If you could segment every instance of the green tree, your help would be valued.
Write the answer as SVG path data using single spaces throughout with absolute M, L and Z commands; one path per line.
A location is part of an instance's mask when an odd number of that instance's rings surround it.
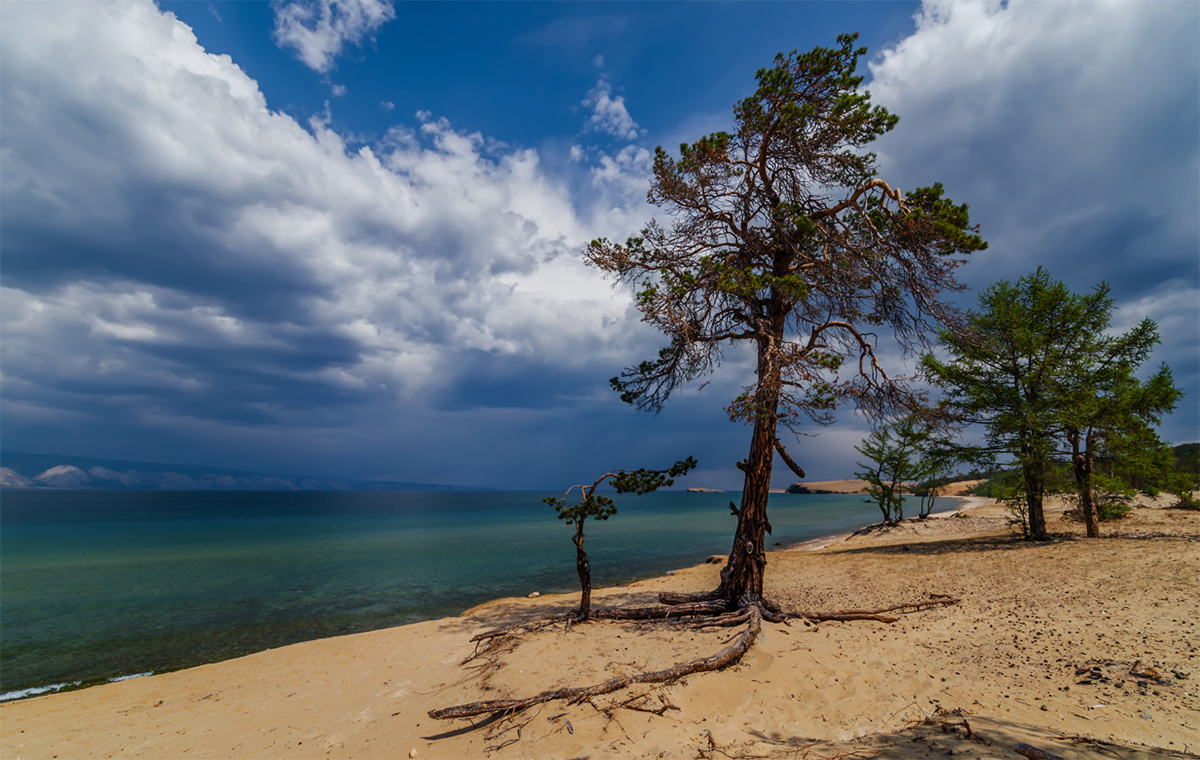
M 666 470 L 639 469 L 635 470 L 618 469 L 607 472 L 590 485 L 577 485 L 570 487 L 562 497 L 545 497 L 542 501 L 555 507 L 557 516 L 576 528 L 573 540 L 576 547 L 577 572 L 581 585 L 581 601 L 576 617 L 583 622 L 591 618 L 591 588 L 590 561 L 584 549 L 584 523 L 590 517 L 596 521 L 605 521 L 618 511 L 614 500 L 606 496 L 596 494 L 596 490 L 607 480 L 618 493 L 634 493 L 642 495 L 673 484 L 675 477 L 683 476 L 697 465 L 693 457 L 689 457 L 685 460 L 679 460 Z M 579 489 L 581 502 L 568 504 L 571 491 Z
M 924 447 L 914 493 L 919 499 L 919 518 L 926 519 L 931 512 L 941 491 L 954 480 L 954 467 L 960 463 L 959 447 L 953 439 L 951 431 L 943 428 L 933 430 Z
M 1158 338 L 1153 322 L 1145 321 L 1131 333 L 1113 338 L 1106 336 L 1114 303 L 1103 284 L 1084 295 L 1074 294 L 1042 268 L 1016 282 L 1000 281 L 979 295 L 980 310 L 969 313 L 965 332 L 943 331 L 940 342 L 950 357 L 944 361 L 928 353 L 921 358 L 925 377 L 945 391 L 944 402 L 962 422 L 982 424 L 986 429 L 986 444 L 969 450 L 972 456 L 1008 455 L 1020 472 L 1019 493 L 1027 538 L 1047 539 L 1043 503 L 1063 440 L 1086 472 L 1077 472 L 1077 482 L 1090 493 L 1090 474 L 1097 443 L 1152 423 L 1175 399 L 1162 385 L 1173 387 L 1165 367 L 1147 384 L 1139 384 L 1132 376 Z
M 1131 331 L 1117 336 L 1094 335 L 1092 351 L 1071 357 L 1065 387 L 1063 432 L 1068 445 L 1080 506 L 1088 537 L 1100 537 L 1099 525 L 1104 505 L 1098 502 L 1096 494 L 1096 461 L 1137 463 L 1144 476 L 1153 471 L 1164 471 L 1168 464 L 1160 443 L 1151 426 L 1161 422 L 1162 416 L 1173 409 L 1182 394 L 1173 382 L 1170 369 L 1164 365 L 1144 383 L 1134 375 L 1159 340 L 1156 324 L 1147 319 Z M 1109 477 L 1099 483 L 1109 493 L 1133 484 Z M 1107 286 L 1101 285 L 1096 291 L 1107 294 Z M 1113 309 L 1109 299 L 1108 312 Z
M 609 275 L 640 288 L 635 302 L 645 321 L 660 329 L 669 340 L 657 357 L 629 369 L 612 381 L 624 400 L 646 410 L 659 410 L 677 387 L 713 372 L 731 343 L 753 347 L 756 376 L 727 409 L 731 418 L 753 426 L 748 456 L 739 466 L 745 474 L 733 545 L 717 590 L 700 595 L 660 597 L 667 602 L 722 600 L 731 608 L 762 607 L 768 496 L 775 452 L 802 478 L 804 472 L 787 456 L 779 437 L 780 426 L 793 429 L 805 420 L 828 425 L 838 404 L 852 403 L 873 419 L 895 413 L 919 400 L 907 378 L 890 376 L 877 359 L 877 330 L 888 330 L 905 352 L 925 345 L 925 333 L 956 324 L 960 314 L 940 296 L 961 287 L 953 273 L 966 254 L 986 247 L 969 220 L 968 209 L 945 198 L 940 184 L 903 193 L 877 176 L 876 156 L 863 148 L 894 127 L 898 118 L 872 103 L 855 68 L 865 48 L 855 47 L 856 35 L 841 35 L 835 48 L 777 56 L 773 66 L 757 71 L 757 91 L 734 107 L 734 131 L 715 133 L 681 146 L 678 159 L 656 148 L 649 200 L 671 215 L 668 227 L 653 221 L 638 235 L 619 245 L 600 238 L 589 245 L 587 260 Z
M 919 517 L 928 517 L 940 488 L 947 484 L 950 470 L 955 461 L 946 431 L 913 413 L 893 422 L 878 426 L 855 449 L 867 459 L 868 463 L 858 462 L 864 470 L 854 474 L 868 483 L 869 503 L 875 503 L 880 507 L 885 523 L 893 524 L 904 518 L 905 489 L 919 500 Z
M 884 424 L 877 427 L 855 449 L 867 459 L 868 463 L 857 463 L 865 470 L 855 473 L 856 477 L 865 480 L 868 484 L 869 502 L 879 506 L 885 523 L 894 524 L 903 518 L 904 490 L 917 476 L 917 464 L 914 458 L 921 443 L 921 434 L 915 429 L 912 417 L 907 417 L 894 424 Z

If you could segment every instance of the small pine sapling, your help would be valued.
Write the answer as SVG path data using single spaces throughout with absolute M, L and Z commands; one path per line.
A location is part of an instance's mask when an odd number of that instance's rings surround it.
M 581 602 L 576 616 L 578 621 L 585 621 L 591 618 L 590 600 L 591 592 L 590 563 L 584 547 L 584 523 L 589 516 L 597 521 L 605 521 L 618 511 L 612 498 L 594 493 L 607 480 L 618 493 L 632 493 L 642 495 L 673 484 L 675 477 L 683 476 L 697 465 L 693 457 L 676 461 L 670 468 L 663 470 L 638 469 L 634 470 L 619 469 L 607 472 L 590 485 L 577 485 L 570 487 L 562 497 L 546 497 L 542 501 L 555 507 L 558 518 L 575 527 L 574 543 L 576 547 L 577 572 L 581 583 Z M 575 489 L 579 489 L 581 501 L 575 504 L 568 504 L 568 498 Z

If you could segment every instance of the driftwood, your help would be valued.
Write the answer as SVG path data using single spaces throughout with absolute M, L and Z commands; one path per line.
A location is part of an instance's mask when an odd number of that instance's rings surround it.
M 761 630 L 761 613 L 755 605 L 747 609 L 748 627 L 729 645 L 713 656 L 685 661 L 663 670 L 613 678 L 601 683 L 586 687 L 567 688 L 545 691 L 528 698 L 482 701 L 430 711 L 429 715 L 436 719 L 460 718 L 499 712 L 514 712 L 553 700 L 565 700 L 575 703 L 594 697 L 610 693 L 634 684 L 649 683 L 668 683 L 694 673 L 717 670 L 738 662 L 754 642 Z
M 1012 748 L 1016 753 L 1032 760 L 1066 760 L 1062 756 L 1039 749 L 1026 744 L 1017 744 Z
M 914 611 L 929 607 L 957 604 L 962 599 L 941 595 L 933 595 L 928 599 L 920 602 L 899 604 L 884 608 L 873 610 L 850 610 L 824 613 L 816 612 L 806 612 L 788 613 L 786 617 L 803 619 L 816 622 L 833 621 L 872 620 L 887 623 L 895 623 L 899 618 L 884 615 L 884 613 L 899 611 Z

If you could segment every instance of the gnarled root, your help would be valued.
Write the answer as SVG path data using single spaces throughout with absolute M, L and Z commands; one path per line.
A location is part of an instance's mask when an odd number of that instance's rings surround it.
M 625 608 L 606 609 L 594 610 L 591 616 L 596 619 L 631 620 L 664 619 L 698 615 L 709 615 L 723 613 L 729 609 L 729 603 L 720 599 L 711 601 L 699 601 L 688 603 L 681 603 L 669 606 L 660 606 Z
M 597 696 L 610 693 L 634 684 L 672 682 L 693 673 L 718 670 L 738 662 L 753 644 L 761 630 L 762 615 L 758 606 L 751 606 L 745 610 L 748 626 L 733 642 L 713 656 L 685 661 L 663 670 L 613 678 L 602 683 L 586 687 L 567 688 L 545 691 L 529 698 L 483 701 L 430 711 L 429 716 L 436 719 L 468 717 L 499 712 L 515 712 L 535 705 L 554 700 L 565 700 L 575 703 Z
M 658 598 L 660 603 L 666 605 L 677 605 L 701 602 L 719 601 L 723 599 L 718 590 L 708 591 L 709 592 L 694 593 L 660 592 Z

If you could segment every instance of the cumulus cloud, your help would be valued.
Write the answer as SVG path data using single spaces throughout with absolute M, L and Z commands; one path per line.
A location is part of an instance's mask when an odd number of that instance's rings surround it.
M 981 257 L 990 275 L 1017 266 L 1030 270 L 1050 257 L 1062 260 L 1081 276 L 1100 280 L 1115 268 L 1129 268 L 1133 286 L 1145 288 L 1179 275 L 1180 251 L 1196 240 L 1197 178 L 1200 174 L 1197 127 L 1200 122 L 1200 76 L 1197 71 L 1200 8 L 1187 3 L 935 1 L 926 3 L 916 19 L 917 30 L 871 65 L 873 98 L 902 116 L 899 128 L 880 142 L 884 167 L 910 184 L 943 180 L 955 198 L 970 202 L 996 250 Z M 1192 247 L 1184 262 L 1194 277 L 1197 264 Z
M 36 450 L 62 450 L 63 440 L 85 441 L 130 458 L 145 458 L 145 439 L 189 441 L 197 461 L 213 461 L 213 452 L 277 459 L 280 473 L 302 468 L 405 479 L 527 486 L 557 481 L 572 460 L 618 450 L 638 462 L 695 452 L 711 475 L 702 485 L 734 488 L 745 435 L 720 410 L 745 376 L 735 349 L 712 387 L 680 396 L 660 417 L 615 418 L 603 380 L 632 361 L 652 356 L 660 337 L 638 325 L 629 301 L 579 262 L 579 249 L 594 236 L 622 239 L 659 211 L 645 205 L 651 155 L 638 145 L 570 146 L 564 180 L 533 150 L 508 147 L 424 112 L 360 148 L 334 132 L 328 110 L 305 125 L 269 107 L 256 82 L 227 57 L 207 54 L 187 27 L 146 0 L 125 5 L 5 3 L 0 50 L 0 244 L 3 250 L 0 359 L 5 440 Z M 1078 292 L 1106 278 L 1118 299 L 1121 325 L 1151 315 L 1165 334 L 1159 358 L 1172 364 L 1190 410 L 1165 437 L 1196 439 L 1199 222 L 1197 5 L 1182 3 L 1023 3 L 926 3 L 913 33 L 873 62 L 871 92 L 903 119 L 878 145 L 885 177 L 907 189 L 941 179 L 954 199 L 968 202 L 993 247 L 962 271 L 977 289 L 1001 277 L 1015 279 L 1043 263 Z M 289 45 L 309 66 L 328 72 L 340 49 L 379 28 L 366 9 L 333 1 L 275 8 L 298 19 Z M 810 471 L 848 476 L 861 426 L 847 413 L 844 431 L 797 444 Z M 602 78 L 585 101 L 589 130 L 632 142 L 642 134 L 623 101 Z M 371 469 L 366 452 L 388 451 L 392 469 Z M 477 476 L 463 475 L 463 461 L 493 462 Z
M 640 134 L 640 128 L 628 112 L 623 96 L 612 97 L 612 87 L 606 79 L 601 78 L 583 101 L 583 105 L 591 109 L 591 114 L 586 123 L 587 129 L 605 133 L 622 140 L 631 141 L 636 140 Z
M 274 38 L 279 46 L 292 49 L 303 63 L 314 70 L 323 73 L 328 72 L 346 43 L 358 44 L 385 23 L 395 18 L 395 11 L 391 0 L 277 0 L 273 3 L 275 16 Z
M 915 18 L 915 32 L 873 60 L 869 87 L 874 99 L 902 117 L 897 129 L 877 143 L 884 177 L 906 189 L 940 180 L 954 200 L 968 203 L 991 247 L 961 272 L 977 291 L 999 279 L 1014 280 L 1043 264 L 1078 293 L 1102 281 L 1109 281 L 1120 308 L 1147 308 L 1157 320 L 1174 325 L 1159 357 L 1176 367 L 1192 408 L 1200 387 L 1195 371 L 1200 325 L 1196 319 L 1172 320 L 1170 311 L 1184 301 L 1200 302 L 1200 223 L 1195 212 L 1200 203 L 1200 7 L 1193 3 L 1053 2 L 981 0 L 927 0 Z M 1194 411 L 1181 410 L 1164 431 L 1177 441 L 1194 440 L 1199 427 Z
M 623 361 L 629 334 L 628 301 L 582 265 L 578 252 L 595 230 L 532 150 L 508 149 L 428 115 L 417 129 L 397 127 L 377 144 L 352 150 L 327 126 L 328 114 L 305 127 L 269 107 L 255 83 L 227 57 L 207 54 L 184 25 L 145 2 L 119 6 L 83 4 L 54 9 L 33 4 L 6 8 L 6 37 L 2 52 L 2 240 L 4 251 L 4 380 L 7 409 L 52 408 L 99 414 L 123 410 L 146 418 L 286 426 L 301 416 L 332 425 L 352 419 L 350 409 L 378 402 L 449 403 L 463 372 L 496 373 L 500 362 L 515 360 L 534 373 L 548 361 L 563 371 L 603 377 Z M 559 403 L 549 390 L 535 400 L 542 407 Z

